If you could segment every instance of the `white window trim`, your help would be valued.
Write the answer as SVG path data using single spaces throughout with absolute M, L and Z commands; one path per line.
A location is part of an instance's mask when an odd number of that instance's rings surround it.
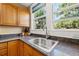
M 51 23 L 52 29 L 52 31 L 79 31 L 79 29 L 54 29 L 52 24 Z M 78 6 L 79 4 L 73 4 L 75 5 L 71 5 L 74 6 Z M 54 23 L 53 18 L 52 16 L 52 23 Z M 71 6 L 70 5 L 70 7 L 71 7 Z M 69 8 L 69 7 L 68 6 L 68 8 Z M 52 7 L 52 9 L 53 9 L 53 8 Z M 52 13 L 52 10 L 51 11 Z M 53 17 L 53 14 L 52 15 Z M 78 16 L 78 18 L 79 18 L 79 17 Z
M 46 14 L 47 17 L 46 17 L 46 22 L 48 23 L 46 24 L 48 29 L 48 34 L 52 36 L 67 37 L 67 38 L 76 38 L 76 39 L 79 39 L 79 29 L 54 29 L 52 23 L 53 23 L 52 17 L 53 18 L 53 15 L 52 12 L 54 12 L 52 11 L 52 3 L 46 3 L 46 6 L 47 6 L 46 11 L 47 11 Z M 45 33 L 45 30 L 44 31 L 42 29 L 35 29 L 33 27 L 31 27 L 31 30 L 30 29 L 31 33 L 35 33 L 35 34 L 44 34 L 45 35 L 46 33 Z M 33 23 L 32 17 L 31 17 L 31 20 L 32 20 L 31 22 Z M 32 23 L 31 25 L 33 25 Z M 49 15 L 50 15 L 50 16 Z M 48 17 L 49 16 L 49 17 Z

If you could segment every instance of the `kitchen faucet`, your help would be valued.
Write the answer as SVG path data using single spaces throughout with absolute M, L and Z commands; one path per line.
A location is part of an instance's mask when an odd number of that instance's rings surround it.
M 46 33 L 45 31 L 46 37 L 44 38 L 48 39 L 49 35 L 48 37 L 47 26 L 46 29 Z M 44 32 L 44 27 L 43 30 Z

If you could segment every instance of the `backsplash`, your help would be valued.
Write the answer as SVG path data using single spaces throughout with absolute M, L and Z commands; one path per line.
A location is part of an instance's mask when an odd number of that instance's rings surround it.
M 0 35 L 0 40 L 5 39 L 16 37 L 18 37 L 18 34 L 6 34 L 4 35 Z
M 22 28 L 20 27 L 12 27 L 4 26 L 0 26 L 0 35 L 9 34 L 17 34 L 22 32 Z

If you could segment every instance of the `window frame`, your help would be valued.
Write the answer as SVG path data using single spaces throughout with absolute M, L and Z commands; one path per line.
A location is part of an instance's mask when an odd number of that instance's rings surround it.
M 44 7 L 44 10 L 46 6 L 45 5 L 47 4 L 43 3 L 40 3 L 39 6 L 42 5 L 44 5 L 40 7 L 42 8 L 40 8 L 34 12 L 33 13 L 32 11 L 32 16 L 34 25 L 33 26 L 35 30 L 42 30 L 44 28 L 38 29 L 36 29 L 35 19 L 36 20 L 45 18 L 45 23 L 46 21 L 46 14 L 41 16 L 39 16 L 35 18 L 34 19 L 34 14 L 43 9 Z M 35 6 L 37 5 L 35 5 L 30 8 L 33 8 Z M 33 9 L 31 10 L 33 11 Z M 36 9 L 37 9 L 37 8 L 36 7 Z M 45 11 L 46 11 L 46 10 L 45 9 Z
M 79 31 L 79 29 L 74 29 L 76 28 L 72 29 L 61 29 L 63 28 L 59 29 L 55 29 L 53 26 L 55 25 L 52 26 L 51 24 L 53 31 Z M 52 25 L 55 21 L 53 19 L 53 14 L 52 17 Z M 77 6 L 79 4 L 73 4 L 72 7 L 73 9 L 73 6 Z M 53 4 L 55 3 L 52 3 L 52 12 L 53 10 Z M 71 7 L 70 5 L 67 9 L 72 9 L 69 7 Z M 65 10 L 66 8 L 62 9 Z M 77 17 L 78 17 L 78 16 L 77 15 Z

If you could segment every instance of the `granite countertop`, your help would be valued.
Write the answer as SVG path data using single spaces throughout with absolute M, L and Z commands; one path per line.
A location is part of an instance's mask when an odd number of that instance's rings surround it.
M 58 56 L 79 56 L 79 44 L 68 42 L 60 42 L 54 50 L 54 53 Z M 58 54 L 55 53 L 59 52 L 58 53 Z
M 59 43 L 55 48 L 53 51 L 52 50 L 50 56 L 79 56 L 79 44 L 72 43 L 68 42 L 59 42 Z M 41 52 L 45 54 L 46 54 L 46 52 L 41 50 L 33 45 L 29 43 L 29 40 L 35 37 L 25 36 L 27 37 L 22 37 L 16 36 L 18 37 L 6 38 L 8 39 L 5 38 L 4 40 L 4 38 L 0 40 L 0 42 L 4 42 L 12 40 L 20 39 L 26 43 L 37 49 Z
M 34 48 L 35 48 L 39 51 L 46 55 L 49 55 L 49 53 L 48 53 L 45 51 L 44 51 L 38 47 L 30 43 L 29 40 L 34 39 L 32 38 L 36 38 L 37 37 L 25 36 L 20 36 L 22 37 L 19 36 L 15 37 L 3 38 L 0 39 L 0 42 L 5 42 L 13 40 L 15 40 L 19 39 L 23 41 Z

